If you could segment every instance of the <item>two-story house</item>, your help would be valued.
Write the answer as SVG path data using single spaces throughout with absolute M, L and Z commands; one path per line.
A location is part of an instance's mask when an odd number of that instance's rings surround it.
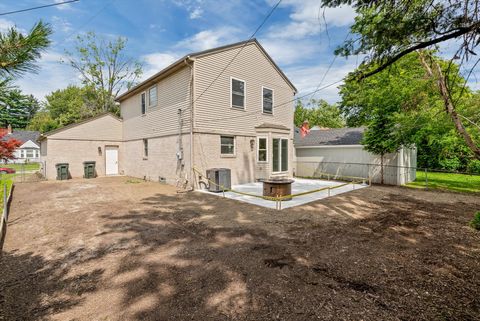
M 121 111 L 121 120 L 106 115 L 44 135 L 42 142 L 41 153 L 47 163 L 47 178 L 53 178 L 57 161 L 70 163 L 72 177 L 82 176 L 83 172 L 79 172 L 83 161 L 94 160 L 101 164 L 96 168 L 99 175 L 123 174 L 155 181 L 164 179 L 169 183 L 186 180 L 193 185 L 194 181 L 193 166 L 202 172 L 209 168 L 223 167 L 231 169 L 233 184 L 249 182 L 274 176 L 292 176 L 294 96 L 297 90 L 256 39 L 187 55 L 118 97 Z M 57 153 L 61 150 L 65 151 L 66 145 L 70 145 L 70 153 Z M 52 148 L 52 143 L 59 146 Z

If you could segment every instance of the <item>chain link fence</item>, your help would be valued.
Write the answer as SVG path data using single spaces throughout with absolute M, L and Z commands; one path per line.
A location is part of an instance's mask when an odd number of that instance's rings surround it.
M 389 185 L 410 185 L 415 187 L 432 188 L 442 188 L 460 191 L 467 191 L 480 192 L 480 173 L 455 172 L 443 170 L 414 167 L 389 165 L 383 165 L 375 163 L 363 163 L 325 162 L 295 162 L 295 175 L 299 177 L 324 178 L 331 179 L 350 176 L 361 177 L 371 179 L 372 183 L 380 184 L 382 181 L 382 166 L 383 168 L 383 183 Z
M 7 178 L 11 178 L 14 183 L 21 183 L 36 182 L 40 181 L 45 180 L 45 162 L 32 162 L 30 163 L 17 163 L 0 165 L 0 173 L 2 177 Z

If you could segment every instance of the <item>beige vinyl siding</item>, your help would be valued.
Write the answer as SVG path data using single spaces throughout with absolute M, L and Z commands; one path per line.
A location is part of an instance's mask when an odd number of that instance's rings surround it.
M 121 113 L 123 120 L 123 137 L 126 141 L 166 135 L 177 134 L 179 130 L 178 108 L 182 110 L 182 132 L 189 132 L 190 128 L 190 84 L 191 74 L 190 67 L 185 67 L 163 79 L 157 82 L 157 104 L 153 107 L 148 107 L 148 91 L 152 86 L 145 88 L 147 99 L 146 115 L 142 115 L 141 110 L 141 92 L 121 102 Z
M 81 140 L 97 140 L 122 141 L 122 122 L 111 115 L 107 114 L 102 116 L 68 128 L 60 130 L 49 135 L 48 136 L 49 139 L 58 139 Z
M 195 63 L 195 96 L 197 97 L 203 92 L 202 96 L 196 100 L 194 108 L 195 116 L 195 130 L 199 132 L 211 132 L 228 131 L 246 135 L 255 135 L 255 126 L 265 122 L 280 124 L 292 129 L 294 106 L 293 101 L 276 108 L 276 105 L 292 100 L 294 96 L 293 90 L 255 43 L 246 46 L 227 69 L 213 84 L 208 90 L 204 92 L 209 85 L 241 48 L 236 48 L 196 58 Z M 245 109 L 235 109 L 230 106 L 230 81 L 231 77 L 244 80 L 246 89 L 246 102 Z M 274 90 L 274 109 L 272 115 L 262 113 L 262 86 Z

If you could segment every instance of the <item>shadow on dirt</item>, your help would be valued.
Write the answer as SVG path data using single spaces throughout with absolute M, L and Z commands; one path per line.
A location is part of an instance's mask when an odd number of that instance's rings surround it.
M 229 200 L 194 193 L 182 195 L 157 195 L 143 199 L 136 209 L 105 214 L 98 217 L 99 232 L 95 236 L 99 241 L 96 247 L 75 249 L 59 248 L 55 251 L 66 254 L 59 260 L 50 261 L 33 254 L 18 255 L 14 252 L 4 254 L 0 263 L 0 271 L 9 271 L 0 282 L 2 289 L 0 304 L 6 308 L 0 315 L 7 320 L 47 320 L 49 315 L 82 306 L 92 293 L 107 291 L 112 294 L 109 320 L 252 320 L 369 319 L 395 320 L 400 319 L 474 319 L 478 317 L 480 302 L 480 281 L 477 276 L 480 257 L 479 236 L 464 227 L 469 213 L 477 205 L 464 203 L 436 203 L 387 192 L 383 198 L 363 200 L 379 208 L 377 213 L 367 218 L 315 223 L 307 219 L 288 221 L 281 221 L 275 212 L 248 205 L 238 208 Z M 249 223 L 229 227 L 212 223 L 213 216 L 245 217 Z M 256 214 L 267 215 L 270 219 L 257 226 L 254 221 Z M 270 232 L 270 225 L 283 230 L 281 234 Z M 296 215 L 297 211 L 284 210 L 281 215 Z M 356 202 L 354 193 L 344 199 Z

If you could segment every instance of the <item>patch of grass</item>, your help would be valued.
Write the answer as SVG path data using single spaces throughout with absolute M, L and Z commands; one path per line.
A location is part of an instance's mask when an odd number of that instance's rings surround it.
M 137 184 L 142 182 L 141 180 L 129 179 L 124 183 L 129 184 Z
M 0 166 L 1 167 L 6 167 L 15 169 L 17 172 L 22 171 L 35 171 L 40 169 L 40 163 L 27 163 L 25 164 L 5 164 Z
M 475 193 L 480 193 L 480 175 L 472 175 L 449 173 L 427 172 L 428 184 L 428 188 L 433 189 L 449 190 L 454 191 L 460 192 Z M 417 171 L 416 181 L 406 184 L 410 187 L 425 188 L 426 186 L 425 171 Z
M 4 194 L 4 187 L 3 189 L 4 184 L 7 184 L 7 197 L 13 185 L 13 181 L 12 177 L 5 177 L 8 175 L 2 175 L 2 177 L 0 180 L 0 216 L 3 209 L 3 201 L 4 197 L 3 192 Z
M 478 230 L 480 230 L 480 211 L 474 215 L 474 216 L 473 220 L 469 223 L 472 228 Z

